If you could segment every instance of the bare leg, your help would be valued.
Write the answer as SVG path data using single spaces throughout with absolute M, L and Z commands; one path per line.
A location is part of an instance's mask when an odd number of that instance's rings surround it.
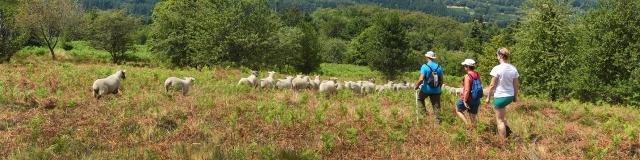
M 463 113 L 459 111 L 459 110 L 456 106 L 455 108 L 455 114 L 467 125 L 469 125 L 469 121 L 468 121 Z
M 469 118 L 471 123 L 471 127 L 475 129 L 477 124 L 476 114 L 469 114 Z
M 496 119 L 498 130 L 498 132 L 501 138 L 506 138 L 506 126 L 508 125 L 506 121 L 506 109 L 495 109 L 494 107 L 494 110 L 496 114 Z

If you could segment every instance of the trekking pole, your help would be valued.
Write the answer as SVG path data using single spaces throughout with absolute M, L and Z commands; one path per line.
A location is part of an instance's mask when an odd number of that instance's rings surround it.
M 419 123 L 419 117 L 420 115 L 419 110 L 418 106 L 419 108 L 419 101 L 418 103 L 420 89 L 418 89 L 417 91 L 416 89 L 415 96 L 415 101 L 416 105 L 415 103 L 416 115 L 416 127 Z

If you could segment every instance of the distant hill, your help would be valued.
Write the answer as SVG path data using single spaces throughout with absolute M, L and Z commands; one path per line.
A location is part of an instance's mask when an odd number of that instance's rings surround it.
M 313 11 L 318 8 L 331 8 L 361 4 L 378 5 L 383 7 L 415 11 L 421 11 L 430 14 L 440 16 L 446 16 L 461 22 L 468 22 L 478 17 L 489 23 L 496 23 L 503 26 L 515 21 L 520 16 L 519 12 L 520 8 L 527 0 L 267 0 L 274 9 L 279 10 L 292 7 L 307 11 Z M 84 5 L 85 9 L 90 9 L 94 8 L 103 9 L 109 9 L 127 7 L 131 13 L 141 15 L 150 16 L 154 7 L 161 0 L 81 0 L 80 2 Z M 573 5 L 578 8 L 587 8 L 595 5 L 595 0 L 574 0 Z
M 152 11 L 155 6 L 161 0 L 80 0 L 80 1 L 86 10 L 97 8 L 98 9 L 108 9 L 123 8 L 123 7 L 128 9 L 130 13 L 147 16 L 151 16 Z

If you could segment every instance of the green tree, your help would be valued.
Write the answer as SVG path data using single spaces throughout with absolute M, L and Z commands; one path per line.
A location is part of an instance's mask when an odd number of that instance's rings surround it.
M 15 20 L 13 17 L 14 9 L 4 6 L 0 8 L 0 63 L 9 62 L 11 58 L 14 54 L 22 45 L 25 39 L 25 34 L 21 31 L 15 25 Z
M 191 66 L 195 67 L 208 66 L 222 63 L 231 65 L 246 66 L 256 69 L 263 68 L 273 68 L 279 65 L 271 62 L 280 62 L 279 58 L 284 54 L 278 53 L 278 39 L 277 34 L 282 24 L 274 11 L 270 9 L 266 0 L 235 0 L 201 1 L 166 0 L 158 4 L 154 11 L 153 19 L 155 23 L 152 28 L 153 50 L 168 58 L 173 65 L 180 66 Z
M 302 35 L 300 43 L 301 49 L 298 55 L 298 59 L 291 61 L 294 63 L 293 66 L 297 71 L 306 74 L 310 73 L 317 70 L 320 67 L 321 59 L 319 55 L 320 49 L 320 45 L 318 41 L 318 37 L 316 31 L 311 25 L 306 22 L 301 22 L 298 27 L 302 31 Z
M 574 64 L 572 55 L 576 52 L 576 44 L 575 35 L 567 17 L 569 15 L 569 6 L 564 1 L 554 0 L 530 0 L 528 5 L 532 8 L 527 14 L 519 28 L 516 34 L 516 40 L 513 58 L 513 62 L 520 67 L 518 68 L 521 74 L 521 80 L 524 91 L 530 94 L 540 95 L 549 97 L 553 100 L 557 100 L 561 98 L 566 98 L 570 91 L 567 84 L 572 79 L 567 75 L 567 71 L 573 70 Z
M 320 55 L 322 59 L 323 62 L 330 63 L 344 63 L 345 55 L 347 51 L 348 45 L 348 41 L 342 40 L 343 39 L 331 38 L 325 38 L 321 40 L 320 39 L 321 48 Z
M 381 14 L 376 17 L 373 26 L 365 30 L 361 35 L 356 38 L 356 42 L 351 44 L 351 52 L 364 55 L 366 62 L 370 68 L 382 72 L 387 79 L 393 79 L 405 71 L 413 64 L 408 55 L 410 54 L 408 41 L 406 36 L 406 32 L 400 21 L 400 18 L 398 14 Z
M 466 39 L 465 37 L 464 47 L 466 51 L 471 52 L 475 54 L 481 54 L 483 49 L 482 46 L 484 46 L 484 39 L 486 38 L 485 31 L 484 31 L 486 27 L 485 27 L 484 23 L 481 18 L 476 18 L 471 24 L 471 29 L 468 37 Z
M 134 44 L 133 34 L 137 29 L 139 25 L 139 20 L 133 16 L 129 16 L 126 9 L 98 11 L 96 17 L 90 23 L 90 32 L 92 44 L 98 48 L 104 49 L 111 54 L 113 63 L 122 63 L 124 60 L 126 51 Z
M 634 77 L 640 70 L 640 1 L 630 0 L 600 0 L 597 8 L 589 11 L 580 20 L 580 50 L 577 54 L 577 60 L 581 65 L 575 69 L 572 75 L 574 79 L 571 84 L 575 90 L 577 98 L 587 101 L 595 101 L 602 100 L 608 102 L 640 105 L 640 100 L 638 77 Z
M 171 64 L 178 66 L 187 66 L 192 64 L 192 55 L 197 52 L 192 46 L 191 40 L 195 38 L 194 34 L 200 30 L 195 30 L 196 20 L 196 15 L 195 11 L 202 10 L 201 5 L 194 1 L 172 0 L 168 0 L 158 3 L 153 12 L 153 17 L 154 23 L 151 30 L 152 38 L 152 50 L 168 60 Z
M 18 10 L 17 21 L 22 29 L 23 28 L 29 29 L 31 34 L 45 43 L 49 50 L 53 60 L 56 59 L 54 50 L 65 31 L 69 31 L 80 23 L 82 13 L 81 6 L 74 1 L 70 0 L 21 0 L 19 9 Z

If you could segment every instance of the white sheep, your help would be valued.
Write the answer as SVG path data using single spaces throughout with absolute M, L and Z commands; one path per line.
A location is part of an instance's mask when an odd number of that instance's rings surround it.
M 291 76 L 287 76 L 286 79 L 279 79 L 276 83 L 276 87 L 279 89 L 290 89 L 294 86 L 292 86 L 293 82 L 292 84 L 293 77 Z
M 275 87 L 276 80 L 275 82 L 274 76 L 276 72 L 272 71 L 268 72 L 268 77 L 260 80 L 260 87 L 263 88 L 271 88 Z
M 183 97 L 184 96 L 186 96 L 188 94 L 190 86 L 195 82 L 195 78 L 191 77 L 185 77 L 185 79 L 180 79 L 176 77 L 170 77 L 165 80 L 164 85 L 167 93 L 172 87 L 177 90 L 182 90 Z
M 343 84 L 338 82 L 337 83 L 337 88 L 335 89 L 340 90 L 341 90 L 345 88 Z
M 357 82 L 347 81 L 349 82 L 345 82 L 345 86 L 351 90 L 353 90 L 351 91 L 357 94 L 361 94 L 361 82 Z
M 374 80 L 369 80 L 371 81 L 359 81 L 361 90 L 360 93 L 365 94 L 373 93 L 374 92 L 376 88 L 376 84 L 373 82 L 372 81 Z
M 308 88 L 310 81 L 308 76 L 304 76 L 298 75 L 295 79 L 294 78 L 292 82 L 293 84 L 293 89 L 296 90 L 300 90 Z
M 414 85 L 411 84 L 406 81 L 403 81 L 403 85 L 400 85 L 402 86 L 398 89 L 405 90 L 409 90 L 413 89 Z
M 323 81 L 319 86 L 319 92 L 324 93 L 326 93 L 327 97 L 331 96 L 335 94 L 339 85 L 338 86 L 337 79 L 338 78 L 333 77 L 328 81 Z
M 119 92 L 120 85 L 120 81 L 126 78 L 126 70 L 121 70 L 105 78 L 96 80 L 92 85 L 93 95 L 95 98 L 100 99 L 103 95 L 110 94 L 118 94 Z
M 315 76 L 315 79 L 310 81 L 309 87 L 314 90 L 318 90 L 319 88 L 319 86 L 321 83 L 319 76 Z
M 251 75 L 249 77 L 245 78 L 241 78 L 239 81 L 237 85 L 248 85 L 252 87 L 256 87 L 257 85 L 257 73 L 256 71 L 252 71 Z
M 453 95 L 460 95 L 462 91 L 462 88 L 458 88 L 452 87 L 445 85 L 443 85 L 443 88 L 449 93 Z

